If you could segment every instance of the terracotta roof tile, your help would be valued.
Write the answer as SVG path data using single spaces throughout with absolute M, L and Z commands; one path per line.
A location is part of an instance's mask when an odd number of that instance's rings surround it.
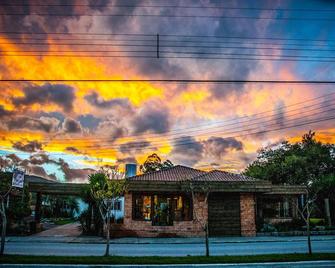
M 220 181 L 224 182 L 235 181 L 255 181 L 255 179 L 250 177 L 245 176 L 240 174 L 236 174 L 218 170 L 215 170 L 208 172 L 203 171 L 184 166 L 178 165 L 176 166 L 162 170 L 130 177 L 127 179 L 134 181 L 166 181 L 173 182 L 190 180 L 199 181 Z
M 243 182 L 256 181 L 256 179 L 241 174 L 237 174 L 224 171 L 216 170 L 212 170 L 214 171 L 211 171 L 193 178 L 192 180 L 197 181 L 210 181 L 221 182 L 219 181 L 226 182 Z
M 127 178 L 130 180 L 143 181 L 183 181 L 191 179 L 202 174 L 205 174 L 206 172 L 188 167 L 179 165 L 178 165 L 162 170 L 139 175 Z

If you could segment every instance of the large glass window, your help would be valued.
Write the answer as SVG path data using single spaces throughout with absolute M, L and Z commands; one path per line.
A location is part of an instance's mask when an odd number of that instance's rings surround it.
M 259 204 L 259 213 L 261 217 L 266 218 L 288 218 L 292 217 L 292 200 L 286 197 L 279 197 L 275 198 L 261 198 Z
M 190 196 L 181 194 L 153 194 L 149 195 L 139 194 L 134 194 L 133 203 L 133 219 L 138 220 L 151 220 L 153 225 L 165 226 L 173 224 L 173 221 L 185 221 L 192 220 L 192 213 L 191 200 Z
M 133 219 L 138 220 L 143 220 L 150 221 L 151 219 L 151 196 L 145 195 L 134 195 L 133 210 Z

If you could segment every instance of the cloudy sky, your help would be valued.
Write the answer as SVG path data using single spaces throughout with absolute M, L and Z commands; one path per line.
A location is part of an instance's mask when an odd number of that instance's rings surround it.
M 182 1 L 115 1 L 111 0 L 91 1 L 0 1 L 0 143 L 1 165 L 19 165 L 29 173 L 64 181 L 83 181 L 91 171 L 105 164 L 121 166 L 125 163 L 142 163 L 149 154 L 156 152 L 164 159 L 169 159 L 175 164 L 181 164 L 203 169 L 217 168 L 240 173 L 256 156 L 261 147 L 274 145 L 286 139 L 294 141 L 311 129 L 317 132 L 318 139 L 327 142 L 335 142 L 334 108 L 335 92 L 332 84 L 249 83 L 245 82 L 223 83 L 204 83 L 148 81 L 144 82 L 78 81 L 74 80 L 153 80 L 290 80 L 306 80 L 323 81 L 335 80 L 335 1 L 329 1 L 297 1 L 220 1 L 216 0 Z

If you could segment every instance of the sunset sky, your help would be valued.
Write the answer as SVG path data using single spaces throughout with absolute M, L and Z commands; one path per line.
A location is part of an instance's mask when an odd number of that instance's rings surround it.
M 111 0 L 91 1 L 15 1 L 0 1 L 0 81 L 0 127 L 1 165 L 19 165 L 29 173 L 63 181 L 84 181 L 89 173 L 103 165 L 122 165 L 126 163 L 143 163 L 147 155 L 154 153 L 177 164 L 203 169 L 221 169 L 239 173 L 255 159 L 259 148 L 277 144 L 286 139 L 294 141 L 310 130 L 316 131 L 319 140 L 335 143 L 335 84 L 243 83 L 140 82 L 80 81 L 72 80 L 161 80 L 284 80 L 335 81 L 335 1 L 327 1 L 295 1 L 115 1 Z M 157 34 L 159 34 L 159 58 L 157 58 Z M 8 81 L 21 79 L 41 81 Z

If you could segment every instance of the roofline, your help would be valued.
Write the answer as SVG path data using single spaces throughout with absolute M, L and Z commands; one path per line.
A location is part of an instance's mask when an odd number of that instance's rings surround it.
M 186 168 L 189 169 L 194 170 L 200 172 L 202 172 L 206 174 L 208 172 L 204 171 L 190 167 L 182 165 L 177 165 L 163 169 L 150 172 L 150 173 L 151 174 L 155 174 L 163 172 L 167 170 L 172 169 L 178 167 Z M 125 178 L 128 180 L 132 180 L 133 178 L 145 176 L 145 175 L 149 174 L 149 173 L 142 173 L 144 174 L 140 174 L 133 176 Z M 142 181 L 144 181 L 143 179 Z

